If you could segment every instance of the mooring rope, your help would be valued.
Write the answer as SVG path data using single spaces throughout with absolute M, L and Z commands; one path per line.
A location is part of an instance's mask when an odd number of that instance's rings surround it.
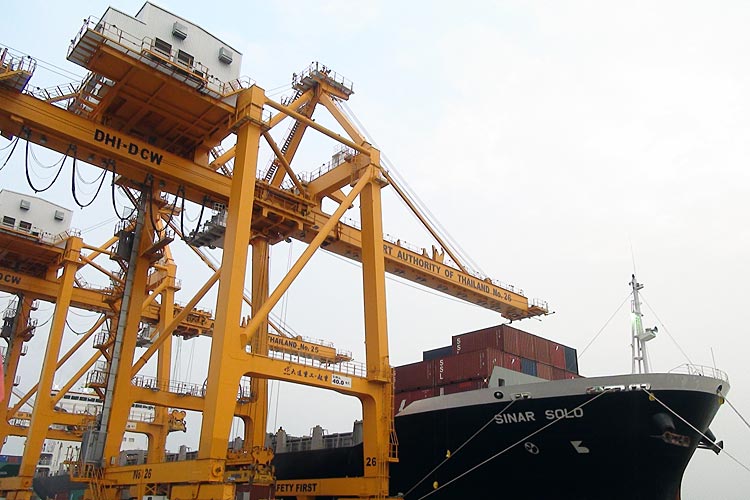
M 734 405 L 724 395 L 719 392 L 719 394 L 729 405 L 743 422 L 748 428 L 750 428 L 750 424 Z
M 713 440 L 709 438 L 702 432 L 663 402 L 653 393 L 647 390 L 643 390 L 648 394 L 650 398 L 654 400 L 660 404 L 671 413 L 704 438 L 707 442 L 716 447 L 720 446 Z M 744 464 L 735 457 L 721 447 L 723 453 L 729 457 L 744 469 L 750 472 L 750 467 Z
M 492 415 L 492 416 L 484 425 L 465 441 L 453 452 L 447 451 L 446 456 L 442 462 L 441 462 L 430 471 L 421 479 L 410 488 L 403 496 L 407 496 L 430 476 L 447 462 L 450 458 L 454 457 L 463 448 L 486 428 L 494 421 L 497 415 L 501 415 L 516 402 L 512 400 L 498 413 Z
M 441 490 L 445 487 L 462 478 L 482 466 L 497 458 L 525 441 L 547 429 L 561 420 L 565 419 L 565 415 L 558 417 L 542 427 L 532 432 L 526 436 L 492 456 L 488 458 L 464 472 L 422 496 L 417 500 L 422 500 Z M 589 404 L 610 391 L 612 389 L 605 389 L 605 390 L 571 410 L 574 411 L 582 408 Z

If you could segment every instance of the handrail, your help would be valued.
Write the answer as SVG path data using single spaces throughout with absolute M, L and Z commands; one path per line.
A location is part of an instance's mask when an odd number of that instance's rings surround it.
M 193 61 L 190 66 L 178 60 L 175 50 L 170 50 L 169 54 L 163 51 L 156 49 L 152 38 L 147 36 L 140 38 L 121 29 L 114 25 L 90 15 L 85 19 L 82 27 L 72 40 L 68 50 L 68 57 L 72 54 L 79 43 L 88 31 L 99 33 L 107 40 L 120 46 L 127 51 L 140 55 L 146 54 L 177 70 L 187 72 L 191 77 L 199 80 L 209 89 L 221 98 L 229 97 L 253 85 L 254 81 L 248 77 L 242 77 L 226 82 L 210 74 L 207 67 L 198 61 Z
M 25 56 L 13 53 L 7 48 L 3 48 L 0 51 L 0 74 L 8 72 L 17 72 L 21 71 L 29 73 L 33 73 L 36 67 L 36 60 L 29 56 Z
M 715 367 L 700 365 L 689 363 L 684 363 L 668 371 L 668 373 L 676 373 L 703 376 L 714 378 L 727 382 L 729 382 L 729 378 L 727 373 Z

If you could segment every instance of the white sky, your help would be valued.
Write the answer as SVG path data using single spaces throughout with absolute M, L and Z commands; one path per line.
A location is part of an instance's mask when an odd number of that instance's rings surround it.
M 448 231 L 489 276 L 522 287 L 529 297 L 548 300 L 555 315 L 522 323 L 520 327 L 579 349 L 579 354 L 625 298 L 634 261 L 647 303 L 645 325 L 658 325 L 662 335 L 649 345 L 654 369 L 664 372 L 686 361 L 667 331 L 696 364 L 716 365 L 729 373 L 733 387 L 729 398 L 744 415 L 750 416 L 749 388 L 750 330 L 744 320 L 750 280 L 750 238 L 747 227 L 750 145 L 750 65 L 746 54 L 750 43 L 750 4 L 743 2 L 372 2 L 182 2 L 167 0 L 156 3 L 196 23 L 243 52 L 243 72 L 268 90 L 289 85 L 291 74 L 317 59 L 353 81 L 356 93 L 348 103 L 379 147 Z M 332 340 L 340 347 L 362 353 L 361 293 L 357 268 L 322 254 L 291 289 L 284 316 L 300 334 Z M 500 316 L 388 281 L 389 328 L 392 364 L 421 360 L 421 350 L 449 344 L 451 335 L 501 322 Z M 5 7 L 1 43 L 82 76 L 85 71 L 65 61 L 66 48 L 87 15 L 101 15 L 108 4 L 81 1 L 51 2 L 11 0 Z M 750 473 L 726 457 L 699 450 L 686 472 L 683 499 L 745 499 L 750 488 Z M 311 404 L 310 395 L 285 386 L 281 390 L 278 424 L 295 433 L 305 433 L 318 422 L 331 431 L 347 431 L 358 411 L 355 403 L 323 394 Z M 630 371 L 629 322 L 626 304 L 580 361 L 582 374 L 592 376 Z M 750 464 L 749 431 L 729 407 L 724 405 L 711 428 L 743 464 Z M 391 195 L 386 211 L 386 232 L 427 247 L 431 242 L 413 226 Z M 0 175 L 0 186 L 28 192 L 20 150 Z M 112 217 L 105 189 L 104 200 L 75 215 L 74 226 L 85 229 Z M 69 169 L 49 194 L 54 201 L 72 208 Z M 332 144 L 300 153 L 313 169 L 330 158 Z M 200 349 L 185 343 L 180 371 L 201 365 Z M 34 83 L 42 87 L 72 80 L 40 69 Z M 110 235 L 113 224 L 83 234 L 89 243 L 101 243 Z M 288 244 L 274 249 L 277 276 L 287 267 Z M 143 2 L 124 0 L 112 6 L 135 15 Z M 179 274 L 188 286 L 190 263 Z

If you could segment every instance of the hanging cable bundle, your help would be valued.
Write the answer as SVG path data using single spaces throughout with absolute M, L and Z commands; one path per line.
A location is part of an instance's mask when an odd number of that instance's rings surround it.
M 41 162 L 37 157 L 33 148 L 30 148 L 30 155 L 31 157 L 37 165 L 44 169 L 49 169 L 57 167 L 65 160 L 65 156 L 64 156 L 51 165 L 46 165 Z
M 115 180 L 117 176 L 116 169 L 116 162 L 111 159 L 107 159 L 104 163 L 105 170 L 111 168 L 112 173 L 111 188 L 111 194 L 113 209 L 117 218 L 122 222 L 129 220 L 129 217 L 119 215 L 116 204 L 115 189 Z
M 185 199 L 184 187 L 180 186 L 183 195 L 182 199 L 180 217 L 180 230 L 183 240 L 189 243 L 193 237 L 200 229 L 202 222 L 205 206 L 208 200 L 208 196 L 204 196 L 202 201 L 200 213 L 198 217 L 198 221 L 196 227 L 196 229 L 186 236 L 184 228 Z
M 77 148 L 73 147 L 73 164 L 71 181 L 72 185 L 72 192 L 74 200 L 80 208 L 85 208 L 91 205 L 97 198 L 105 180 L 107 171 L 106 165 L 100 176 L 90 183 L 92 184 L 100 180 L 99 184 L 93 197 L 88 203 L 82 204 L 79 200 L 76 193 L 76 184 L 75 180 L 76 176 L 77 156 Z
M 1 151 L 6 149 L 11 146 L 11 150 L 0 168 L 1 171 L 5 166 L 6 166 L 13 154 L 20 138 L 17 135 L 14 140 L 8 145 L 1 149 L 0 150 Z
M 72 144 L 69 145 L 60 164 L 59 168 L 53 179 L 47 187 L 43 188 L 37 188 L 33 183 L 30 176 L 29 158 L 30 156 L 30 142 L 27 138 L 25 154 L 25 173 L 28 184 L 36 194 L 47 191 L 55 184 L 61 173 L 71 150 L 75 151 L 76 147 Z

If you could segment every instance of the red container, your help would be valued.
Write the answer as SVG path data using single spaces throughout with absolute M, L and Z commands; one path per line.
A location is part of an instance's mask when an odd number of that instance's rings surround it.
M 434 371 L 435 361 L 431 360 L 400 366 L 395 368 L 395 392 L 410 391 L 420 389 L 431 388 L 435 385 L 434 376 Z
M 521 371 L 521 364 L 520 357 L 516 355 L 508 353 L 503 353 L 502 367 L 515 371 Z
M 454 336 L 452 338 L 453 354 L 460 354 L 490 348 L 503 349 L 503 341 L 502 326 L 497 326 L 476 331 Z
M 525 332 L 518 331 L 519 335 L 519 351 L 518 353 L 521 357 L 532 360 L 536 360 L 536 357 L 534 341 L 534 335 Z
M 537 362 L 537 377 L 547 380 L 553 380 L 553 368 L 551 365 L 545 364 L 541 362 Z
M 517 355 L 521 354 L 520 353 L 519 344 L 519 335 L 520 331 L 506 325 L 502 325 L 503 343 L 503 351 Z
M 549 347 L 550 351 L 551 365 L 564 370 L 566 366 L 565 355 L 565 349 L 562 345 L 552 342 Z
M 560 368 L 554 367 L 553 368 L 553 376 L 552 380 L 562 380 L 567 378 L 565 370 Z
M 436 374 L 435 379 L 437 385 L 446 385 L 473 379 L 486 378 L 488 369 L 487 354 L 487 349 L 479 351 L 472 351 L 436 360 L 435 369 Z
M 487 387 L 487 385 L 484 380 L 470 380 L 472 381 L 467 381 L 450 384 L 441 387 L 437 389 L 439 394 L 443 394 L 444 395 L 471 391 Z
M 546 339 L 537 336 L 533 336 L 534 346 L 535 353 L 536 357 L 535 359 L 540 362 L 546 364 L 551 364 L 550 344 L 551 342 Z
M 495 366 L 502 366 L 503 360 L 503 355 L 502 351 L 496 349 L 486 348 L 479 351 L 466 352 L 462 354 L 443 358 L 436 359 L 434 368 L 435 378 L 435 384 L 439 386 L 461 382 L 469 380 L 485 380 L 489 378 Z

